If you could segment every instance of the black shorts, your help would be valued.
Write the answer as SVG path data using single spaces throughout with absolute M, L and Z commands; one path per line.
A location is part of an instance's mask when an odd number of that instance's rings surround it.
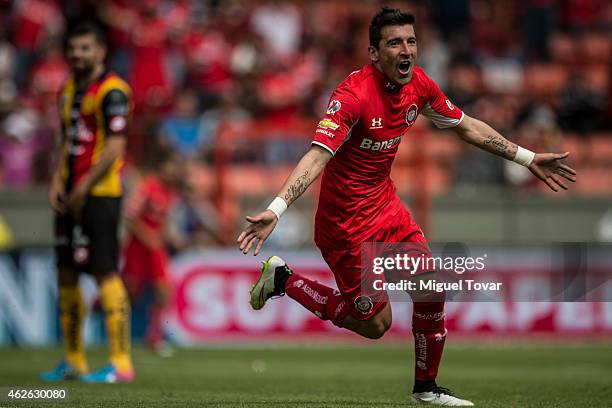
M 118 229 L 121 206 L 121 197 L 102 197 L 88 196 L 85 201 L 82 214 L 82 219 L 78 223 L 70 214 L 55 214 L 55 222 L 56 254 L 58 267 L 69 267 L 86 272 L 103 274 L 117 270 L 119 252 Z

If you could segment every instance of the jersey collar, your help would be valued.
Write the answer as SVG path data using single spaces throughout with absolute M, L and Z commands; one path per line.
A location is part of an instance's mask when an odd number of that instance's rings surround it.
M 373 72 L 375 77 L 377 81 L 385 91 L 391 93 L 395 93 L 399 91 L 402 87 L 402 85 L 399 85 L 388 79 L 386 75 L 375 66 L 373 62 L 370 63 Z
M 78 87 L 77 84 L 76 78 L 73 73 L 71 76 L 71 79 L 75 85 L 77 91 L 85 91 L 89 89 L 92 86 L 98 83 L 110 73 L 111 72 L 107 69 L 109 68 L 104 67 L 103 71 L 92 81 L 89 83 L 84 87 Z

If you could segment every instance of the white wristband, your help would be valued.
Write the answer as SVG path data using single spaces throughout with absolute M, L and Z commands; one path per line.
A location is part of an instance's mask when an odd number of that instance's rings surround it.
M 517 152 L 513 160 L 513 161 L 526 167 L 528 167 L 532 162 L 535 156 L 535 153 L 527 149 L 518 146 Z
M 286 204 L 285 200 L 280 197 L 276 197 L 269 205 L 266 209 L 271 211 L 276 215 L 279 220 L 281 216 L 284 213 L 287 208 L 287 204 Z

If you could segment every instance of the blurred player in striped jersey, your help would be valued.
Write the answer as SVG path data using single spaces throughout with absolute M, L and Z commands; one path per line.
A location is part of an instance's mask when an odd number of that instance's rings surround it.
M 362 244 L 369 242 L 388 242 L 420 244 L 424 252 L 429 252 L 423 232 L 400 201 L 390 175 L 391 166 L 402 138 L 410 138 L 410 130 L 419 115 L 427 116 L 438 128 L 450 128 L 463 140 L 484 150 L 523 165 L 555 191 L 566 188 L 567 180 L 574 181 L 575 171 L 561 162 L 569 153 L 560 154 L 546 153 L 536 154 L 509 141 L 485 123 L 466 115 L 445 96 L 434 81 L 417 65 L 417 41 L 414 28 L 414 17 L 399 10 L 384 8 L 373 18 L 370 28 L 369 64 L 349 75 L 333 92 L 325 116 L 319 123 L 310 149 L 299 162 L 266 211 L 246 218 L 250 225 L 237 237 L 240 248 L 246 255 L 253 246 L 255 256 L 277 224 L 279 217 L 312 183 L 323 171 L 321 189 L 315 223 L 315 241 L 335 277 L 339 291 L 299 275 L 277 256 L 270 257 L 263 265 L 260 278 L 251 291 L 251 304 L 254 309 L 261 309 L 269 298 L 286 294 L 322 319 L 371 339 L 381 338 L 391 325 L 391 310 L 386 292 L 376 290 L 367 282 L 373 278 L 362 261 L 361 254 Z M 448 389 L 437 385 L 436 380 L 447 332 L 445 327 L 444 300 L 434 293 L 419 293 L 418 300 L 413 296 L 413 332 L 415 339 L 415 378 L 411 399 L 418 403 L 448 406 L 473 406 L 472 402 L 457 397 Z M 429 271 L 418 271 L 426 276 Z
M 133 380 L 134 372 L 130 352 L 130 307 L 125 286 L 117 272 L 119 247 L 117 230 L 119 221 L 122 191 L 121 171 L 126 143 L 126 130 L 132 107 L 130 86 L 119 77 L 105 68 L 106 42 L 100 27 L 90 23 L 81 23 L 68 35 L 67 56 L 73 73 L 61 91 L 59 105 L 62 127 L 62 137 L 49 195 L 50 202 L 55 213 L 56 252 L 58 271 L 60 321 L 64 343 L 64 357 L 54 370 L 41 375 L 42 379 L 50 381 L 79 378 L 86 382 L 128 382 Z M 79 273 L 82 271 L 92 274 L 98 283 L 101 305 L 104 312 L 110 351 L 109 364 L 98 371 L 89 373 L 84 348 L 82 335 L 85 307 L 79 285 Z

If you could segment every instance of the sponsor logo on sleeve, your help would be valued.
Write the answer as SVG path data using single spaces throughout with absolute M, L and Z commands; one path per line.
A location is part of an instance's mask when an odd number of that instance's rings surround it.
M 319 128 L 327 129 L 336 130 L 339 128 L 339 125 L 331 120 L 327 118 L 325 118 L 319 122 L 318 125 Z
M 340 101 L 336 100 L 332 100 L 329 104 L 328 108 L 327 109 L 326 114 L 333 114 L 337 112 L 341 109 L 341 105 Z
M 418 111 L 418 108 L 416 104 L 411 104 L 407 111 L 406 112 L 405 120 L 407 124 L 409 126 L 413 125 L 416 120 Z
M 454 106 L 450 101 L 451 100 L 447 99 L 445 101 L 447 105 L 450 110 L 454 110 L 455 107 Z
M 315 130 L 315 133 L 320 133 L 325 135 L 329 138 L 332 139 L 336 136 L 331 132 L 327 130 L 323 129 L 320 129 L 320 128 Z

